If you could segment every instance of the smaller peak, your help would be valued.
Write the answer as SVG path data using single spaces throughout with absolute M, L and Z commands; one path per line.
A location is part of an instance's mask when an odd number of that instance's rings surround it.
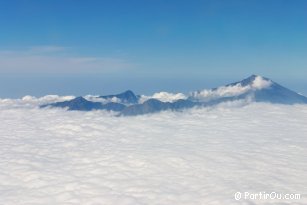
M 77 96 L 79 97 L 74 98 L 74 100 L 79 100 L 86 99 L 81 96 Z
M 134 92 L 130 90 L 127 90 L 122 93 L 124 94 L 133 94 L 134 96 Z
M 80 96 L 75 98 L 71 101 L 83 102 L 81 101 L 87 101 L 84 97 Z
M 151 98 L 147 100 L 143 103 L 156 102 L 162 102 L 160 100 L 152 98 Z
M 146 104 L 144 105 L 148 104 L 146 105 L 152 105 L 163 104 L 163 102 L 157 99 L 152 99 L 154 98 L 150 99 L 149 99 L 142 104 Z

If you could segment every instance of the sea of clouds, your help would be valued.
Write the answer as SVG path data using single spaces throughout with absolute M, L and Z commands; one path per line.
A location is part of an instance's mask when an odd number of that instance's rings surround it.
M 230 103 L 208 108 L 186 110 L 182 112 L 165 112 L 154 114 L 130 117 L 116 117 L 108 112 L 100 111 L 83 112 L 60 109 L 38 109 L 38 105 L 55 101 L 72 99 L 74 96 L 47 96 L 40 98 L 27 96 L 22 99 L 0 99 L 0 204 L 12 205 L 25 204 L 91 204 L 114 205 L 176 205 L 245 204 L 307 204 L 307 106 L 303 105 L 290 106 L 255 103 L 243 106 L 239 103 Z M 243 199 L 236 201 L 234 197 L 235 192 L 266 193 L 275 192 L 283 194 L 292 193 L 301 194 L 301 200 L 263 200 Z

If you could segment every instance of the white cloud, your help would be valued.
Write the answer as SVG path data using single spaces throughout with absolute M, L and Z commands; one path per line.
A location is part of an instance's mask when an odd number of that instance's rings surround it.
M 38 46 L 21 50 L 5 51 L 0 51 L 0 73 L 69 73 L 67 74 L 76 73 L 106 73 L 115 72 L 132 68 L 133 64 L 128 62 L 124 59 L 108 57 L 90 56 L 85 57 L 73 55 L 70 50 L 64 47 L 54 46 Z
M 57 102 L 69 100 L 70 100 L 76 97 L 74 96 L 65 96 L 51 95 L 47 95 L 42 97 L 36 98 L 38 97 L 30 96 L 24 96 L 24 97 L 20 99 L 8 99 L 10 98 L 2 99 L 0 97 L 0 109 L 6 109 L 25 108 L 36 108 L 40 106 L 41 105 Z
M 258 89 L 258 90 L 266 88 L 271 86 L 272 82 L 270 80 L 266 80 L 260 76 L 257 76 L 254 81 L 253 80 L 252 86 L 254 89 Z
M 216 99 L 222 97 L 229 97 L 236 96 L 249 92 L 249 91 L 258 90 L 264 89 L 270 87 L 273 83 L 269 80 L 267 80 L 260 76 L 256 76 L 256 77 L 252 83 L 243 87 L 240 82 L 234 85 L 224 86 L 219 87 L 215 89 L 205 89 L 200 91 L 194 92 L 190 94 L 193 98 L 204 101 L 210 101 L 208 100 Z
M 307 143 L 306 139 L 307 127 L 307 107 L 302 105 L 291 106 L 254 103 L 243 107 L 220 106 L 201 109 L 193 109 L 182 112 L 166 112 L 150 115 L 131 117 L 114 117 L 100 111 L 86 112 L 70 112 L 59 109 L 35 109 L 29 108 L 7 109 L 0 105 L 0 168 L 0 204 L 94 204 L 161 205 L 238 204 L 234 199 L 234 193 L 240 191 L 255 193 L 261 191 L 283 193 L 296 193 L 303 194 L 307 192 L 306 169 Z M 277 200 L 278 201 L 259 200 L 245 201 L 252 204 L 307 204 L 306 196 L 297 201 Z M 21 101 L 32 101 L 33 97 L 25 97 Z M 44 98 L 58 99 L 51 96 Z M 11 101 L 13 108 L 15 101 Z
M 84 98 L 90 101 L 96 102 L 100 102 L 104 104 L 112 102 L 116 103 L 120 103 L 125 104 L 125 103 L 121 101 L 122 100 L 116 97 L 108 98 L 109 99 L 100 98 L 100 96 L 98 95 L 86 95 Z
M 208 90 L 206 89 L 199 91 L 191 93 L 191 97 L 192 96 L 196 99 L 207 101 L 221 97 L 228 97 L 240 95 L 250 90 L 250 87 L 248 86 L 241 86 L 241 84 L 237 84 L 233 86 L 223 86 L 219 87 L 216 89 L 210 89 Z
M 163 102 L 173 102 L 177 100 L 183 99 L 187 99 L 187 97 L 182 93 L 177 93 L 161 92 L 157 92 L 159 93 L 155 93 L 151 96 L 148 96 L 142 95 L 140 101 L 140 103 L 146 102 L 145 101 L 154 98 L 152 99 L 157 99 Z

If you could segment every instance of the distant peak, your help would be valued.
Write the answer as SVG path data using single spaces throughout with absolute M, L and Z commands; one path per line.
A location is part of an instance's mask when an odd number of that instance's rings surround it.
M 84 97 L 80 96 L 78 97 L 77 97 L 69 101 L 77 103 L 88 102 Z
M 78 96 L 80 97 L 76 97 L 76 98 L 72 100 L 78 101 L 82 101 L 87 100 L 81 96 Z
M 136 104 L 138 101 L 138 99 L 136 95 L 130 90 L 127 90 L 123 92 L 118 94 L 112 95 L 99 96 L 101 97 L 99 98 L 109 99 L 116 98 L 118 100 L 123 103 Z
M 134 96 L 134 92 L 130 90 L 127 90 L 122 93 L 123 94 L 133 94 Z

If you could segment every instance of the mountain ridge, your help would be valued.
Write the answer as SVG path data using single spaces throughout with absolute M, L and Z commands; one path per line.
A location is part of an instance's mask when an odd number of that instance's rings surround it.
M 120 116 L 130 116 L 158 112 L 166 110 L 170 110 L 177 111 L 194 107 L 211 106 L 224 102 L 239 100 L 244 100 L 251 99 L 252 102 L 260 102 L 284 104 L 307 104 L 307 97 L 299 94 L 289 89 L 282 86 L 268 78 L 253 74 L 246 79 L 208 90 L 202 90 L 191 93 L 186 99 L 179 99 L 174 101 L 166 102 L 154 98 L 150 98 L 141 103 L 140 100 L 141 96 L 135 94 L 130 90 L 117 94 L 100 96 L 97 98 L 106 100 L 106 103 L 90 101 L 80 96 L 71 100 L 42 105 L 41 108 L 50 107 L 56 107 L 67 108 L 67 110 L 77 110 L 81 111 L 100 110 L 105 110 L 118 112 Z

